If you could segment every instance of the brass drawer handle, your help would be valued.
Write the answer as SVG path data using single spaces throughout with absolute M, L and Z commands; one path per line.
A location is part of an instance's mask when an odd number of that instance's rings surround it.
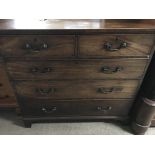
M 104 46 L 105 49 L 112 52 L 120 50 L 122 48 L 126 48 L 127 46 L 127 42 L 124 41 L 117 38 L 116 39 L 114 43 L 108 42 L 105 43 Z
M 107 88 L 101 87 L 103 88 L 98 88 L 97 92 L 98 91 L 100 93 L 106 94 L 116 92 L 120 92 L 124 89 L 121 87 L 117 87 Z
M 101 68 L 101 72 L 105 73 L 106 74 L 111 74 L 119 72 L 123 70 L 123 67 L 119 66 L 114 67 L 104 66 Z
M 98 106 L 97 109 L 98 111 L 102 111 L 105 112 L 111 110 L 113 108 L 110 106 L 105 107 L 101 106 Z
M 57 107 L 53 106 L 55 107 L 53 107 L 49 109 L 48 109 L 44 107 L 40 110 L 42 110 L 42 112 L 47 113 L 52 113 L 56 111 L 57 109 Z
M 54 88 L 36 88 L 35 91 L 40 94 L 42 95 L 46 95 L 51 94 L 56 92 L 56 89 Z
M 45 67 L 41 68 L 37 67 L 32 67 L 34 68 L 30 68 L 30 72 L 33 73 L 47 73 L 52 72 L 53 69 L 50 67 Z
M 24 49 L 31 50 L 33 52 L 37 52 L 35 53 L 40 52 L 41 52 L 41 50 L 49 49 L 48 48 L 48 44 L 47 43 L 43 43 L 38 45 L 33 45 L 29 43 L 27 43 L 24 45 Z

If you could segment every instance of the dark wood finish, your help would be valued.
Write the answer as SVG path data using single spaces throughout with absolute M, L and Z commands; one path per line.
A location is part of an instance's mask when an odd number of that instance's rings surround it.
M 105 123 L 110 122 L 110 123 L 113 122 L 117 122 L 117 123 L 119 122 L 125 124 L 128 122 L 129 122 L 129 117 L 123 116 L 124 117 L 114 116 L 76 116 L 72 115 L 74 116 L 61 116 L 39 117 L 27 117 L 23 118 L 23 121 L 29 121 L 29 123 L 51 123 L 55 122 L 55 123 L 59 122 L 63 123 L 61 122 L 68 122 L 66 123 L 75 122 L 93 122 L 91 121 L 96 122 L 107 122 Z
M 75 42 L 74 40 L 74 36 L 60 35 L 61 36 L 55 35 L 31 35 L 27 36 L 26 35 L 22 36 L 0 36 L 0 45 L 1 43 L 0 50 L 0 54 L 4 56 L 5 57 L 20 57 L 39 58 L 58 57 L 73 57 L 74 55 L 74 46 Z
M 4 69 L 4 64 L 2 63 L 0 63 L 0 108 L 8 108 L 6 107 L 10 108 L 13 107 L 11 108 L 16 108 L 17 106 L 15 95 L 12 88 L 11 89 L 10 83 L 5 70 Z
M 26 117 L 41 117 L 60 116 L 86 116 L 84 115 L 90 116 L 88 115 L 95 116 L 100 116 L 98 115 L 105 116 L 117 116 L 122 117 L 126 116 L 127 117 L 133 102 L 132 99 L 124 100 L 125 99 L 114 100 L 110 99 L 98 100 L 64 100 L 60 101 L 56 100 L 55 101 L 47 100 L 31 99 L 25 98 L 20 98 L 20 100 L 22 103 L 21 107 L 22 107 L 23 112 L 21 113 Z
M 105 57 L 103 58 L 110 57 L 147 57 L 150 53 L 150 51 L 154 42 L 154 35 L 99 35 L 91 35 L 93 36 L 83 35 L 85 36 L 80 36 L 79 43 L 80 49 L 80 56 L 83 57 Z M 123 43 L 127 43 L 126 44 L 124 48 L 123 44 L 121 48 L 122 41 Z
M 119 80 L 108 80 L 102 81 L 104 80 L 100 80 L 96 81 L 95 80 L 91 81 L 58 81 L 44 82 L 46 81 L 40 82 L 17 82 L 15 85 L 16 90 L 18 95 L 21 96 L 36 98 L 45 99 L 49 99 L 47 98 L 54 99 L 67 99 L 86 98 L 90 98 L 88 99 L 95 98 L 132 98 L 135 96 L 139 82 L 138 80 L 125 80 L 127 81 Z
M 13 80 L 42 80 L 61 79 L 59 80 L 68 79 L 139 79 L 143 77 L 143 74 L 148 60 L 146 59 L 127 59 L 123 60 L 117 59 L 111 59 L 97 60 L 93 59 L 95 60 L 75 60 L 53 61 L 34 61 L 36 62 L 28 61 L 17 61 L 9 62 L 6 64 L 8 72 L 10 76 Z
M 27 128 L 31 128 L 31 121 L 29 120 L 25 120 L 23 121 L 24 123 L 24 127 Z
M 146 103 L 138 104 L 138 97 L 141 98 L 140 91 L 142 81 L 155 49 L 154 41 L 155 39 L 155 20 L 102 20 L 98 19 L 88 20 L 36 20 L 32 21 L 26 20 L 21 21 L 17 20 L 0 20 L 0 59 L 3 58 L 5 62 L 5 66 L 10 80 L 13 85 L 21 110 L 25 126 L 30 128 L 33 121 L 73 120 L 101 120 L 105 119 L 120 120 L 124 120 L 131 119 L 131 110 L 136 111 L 132 121 L 134 132 L 138 134 L 144 133 L 148 127 L 148 123 L 153 116 L 153 108 Z M 40 107 L 46 113 L 53 111 L 58 113 L 54 114 L 45 115 L 40 112 Z M 100 112 L 93 110 L 97 108 Z M 107 109 L 107 113 L 103 112 Z

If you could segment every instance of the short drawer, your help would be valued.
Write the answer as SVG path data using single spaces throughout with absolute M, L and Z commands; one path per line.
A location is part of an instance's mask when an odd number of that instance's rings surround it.
M 142 77 L 148 60 L 146 59 L 127 59 L 123 60 L 119 59 L 106 59 L 102 60 L 80 60 L 48 61 L 35 61 L 37 62 L 25 61 L 7 62 L 7 69 L 9 74 L 12 79 L 17 80 L 37 80 L 64 79 L 139 79 Z
M 76 81 L 72 80 L 68 81 L 54 81 L 48 82 L 44 81 L 32 82 L 34 81 L 22 82 L 15 82 L 15 87 L 18 95 L 20 96 L 33 98 L 44 99 L 75 99 L 84 98 L 89 99 L 89 98 L 93 99 L 95 98 L 99 99 L 104 98 L 132 98 L 135 96 L 137 89 L 138 84 L 139 86 L 139 81 L 137 80 L 97 80 L 99 81 L 93 80 L 88 81 L 84 80 L 75 80 Z
M 2 56 L 9 57 L 15 57 L 34 58 L 47 58 L 49 59 L 55 57 L 70 57 L 74 56 L 74 46 L 75 48 L 74 41 L 75 36 L 68 35 L 27 35 L 23 36 L 18 35 L 20 36 L 0 36 L 0 52 Z
M 103 58 L 110 57 L 147 57 L 150 53 L 150 51 L 154 43 L 154 35 L 140 34 L 130 35 L 125 34 L 123 35 L 81 35 L 79 38 L 79 44 L 80 56 L 83 57 L 105 57 Z
M 22 114 L 26 116 L 42 116 L 40 117 L 47 116 L 56 116 L 83 115 L 92 115 L 115 116 L 127 116 L 130 110 L 131 106 L 133 102 L 132 100 L 71 100 L 57 101 L 37 100 L 28 100 L 22 99 L 21 102 Z

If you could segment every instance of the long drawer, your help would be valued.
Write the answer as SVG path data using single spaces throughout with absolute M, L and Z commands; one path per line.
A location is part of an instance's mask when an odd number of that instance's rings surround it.
M 126 59 L 122 60 L 118 59 L 115 60 L 111 59 L 106 59 L 102 60 L 79 60 L 47 61 L 38 61 L 34 62 L 28 61 L 22 62 L 24 61 L 8 62 L 7 65 L 6 64 L 7 68 L 9 74 L 12 79 L 17 80 L 34 80 L 32 79 L 38 80 L 59 79 L 122 79 L 137 79 L 142 77 L 144 72 L 144 70 L 148 60 L 146 59 Z
M 154 42 L 154 35 L 141 34 L 129 35 L 130 34 L 123 35 L 125 34 L 121 35 L 81 35 L 79 39 L 79 46 L 80 56 L 83 57 L 114 57 L 145 57 L 149 55 L 150 53 L 151 48 Z
M 0 36 L 0 53 L 2 56 L 9 57 L 15 57 L 34 58 L 43 58 L 62 57 L 73 57 L 74 55 L 75 44 L 74 39 L 75 37 L 71 35 L 28 35 L 22 36 L 24 35 L 21 35 L 17 36 Z
M 59 101 L 39 100 L 34 99 L 36 100 L 30 99 L 32 100 L 22 98 L 21 101 L 21 107 L 23 110 L 22 114 L 25 116 L 36 116 L 34 117 L 41 116 L 53 116 L 78 115 L 88 115 L 93 116 L 97 115 L 108 116 L 127 116 L 130 110 L 133 100 L 107 100 L 69 100 Z
M 88 99 L 89 98 L 93 99 L 94 98 L 100 99 L 101 98 L 132 98 L 134 97 L 137 90 L 138 84 L 139 86 L 139 81 L 137 80 L 93 80 L 87 81 L 83 80 L 71 80 L 69 81 L 53 81 L 49 82 L 45 81 L 41 81 L 35 82 L 37 81 L 16 82 L 15 86 L 17 93 L 19 96 L 35 98 L 42 99 L 69 99 L 84 98 Z

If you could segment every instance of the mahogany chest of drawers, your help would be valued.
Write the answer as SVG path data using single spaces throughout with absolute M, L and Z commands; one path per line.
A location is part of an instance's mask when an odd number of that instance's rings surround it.
M 132 116 L 134 112 L 134 106 L 139 107 L 139 104 L 136 102 L 143 79 L 154 52 L 155 32 L 151 26 L 155 26 L 155 20 L 132 20 L 129 22 L 121 20 L 52 20 L 38 21 L 38 27 L 32 30 L 29 22 L 30 28 L 21 27 L 16 24 L 16 20 L 2 20 L 3 26 L 0 25 L 0 56 L 4 63 L 7 74 L 16 95 L 21 112 L 24 121 L 25 127 L 30 127 L 32 122 L 49 121 L 76 120 L 103 120 L 108 119 L 128 121 L 126 120 L 136 121 Z M 135 130 L 140 130 L 135 127 L 132 128 Z M 40 24 L 45 26 L 40 28 Z M 0 67 L 0 72 L 3 72 Z M 133 125 L 138 124 L 138 121 Z

